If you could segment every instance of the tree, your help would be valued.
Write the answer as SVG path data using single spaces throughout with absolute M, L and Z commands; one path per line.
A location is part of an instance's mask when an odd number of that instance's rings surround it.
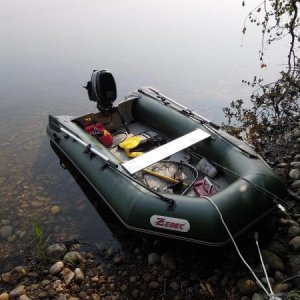
M 276 138 L 282 134 L 289 124 L 293 123 L 295 116 L 299 115 L 300 97 L 300 61 L 298 57 L 298 53 L 300 40 L 299 29 L 300 22 L 298 15 L 300 0 L 265 0 L 261 2 L 247 14 L 242 31 L 245 36 L 249 24 L 255 24 L 261 28 L 261 46 L 259 52 L 260 63 L 262 68 L 267 67 L 264 61 L 264 52 L 266 46 L 283 39 L 289 39 L 290 45 L 287 55 L 287 61 L 286 68 L 280 73 L 280 77 L 275 81 L 270 83 L 264 83 L 263 79 L 255 77 L 251 82 L 243 80 L 244 83 L 253 87 L 254 91 L 250 97 L 251 107 L 245 109 L 244 100 L 240 99 L 231 102 L 230 106 L 223 109 L 228 122 L 224 126 L 226 130 L 237 135 L 243 132 L 248 140 L 259 150 L 265 146 L 270 137 Z M 246 6 L 245 0 L 241 5 Z

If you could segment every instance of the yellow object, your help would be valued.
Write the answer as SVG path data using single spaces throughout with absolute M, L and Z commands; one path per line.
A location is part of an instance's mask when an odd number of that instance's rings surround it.
M 145 137 L 139 136 L 134 136 L 127 138 L 127 139 L 119 144 L 119 147 L 123 148 L 127 156 L 131 158 L 134 158 L 143 154 L 143 152 L 130 152 L 130 150 L 138 146 L 140 143 L 144 138 Z
M 143 172 L 161 179 L 174 184 L 179 183 L 179 180 L 173 178 L 159 173 L 153 171 L 149 169 L 145 168 L 144 170 L 143 168 Z M 189 186 L 186 183 L 182 182 L 183 187 L 184 186 Z

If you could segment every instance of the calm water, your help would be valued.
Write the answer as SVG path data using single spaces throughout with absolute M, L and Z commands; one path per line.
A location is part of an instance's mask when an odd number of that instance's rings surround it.
M 268 56 L 266 62 L 269 68 L 263 70 L 259 68 L 258 56 L 259 38 L 254 28 L 246 37 L 241 48 L 243 21 L 247 11 L 238 0 L 223 1 L 171 0 L 159 1 L 117 0 L 113 1 L 99 0 L 56 0 L 32 1 L 0 0 L 0 37 L 1 41 L 0 56 L 0 139 L 1 145 L 0 168 L 0 230 L 4 230 L 0 236 L 0 272 L 16 264 L 15 257 L 19 257 L 33 243 L 32 223 L 35 219 L 43 226 L 46 236 L 51 235 L 54 240 L 63 240 L 75 238 L 100 245 L 118 245 L 118 240 L 105 217 L 98 214 L 70 173 L 60 168 L 58 158 L 50 146 L 45 133 L 48 114 L 64 114 L 75 115 L 94 111 L 94 103 L 89 102 L 85 90 L 81 87 L 89 80 L 92 69 L 109 68 L 115 76 L 118 88 L 119 101 L 126 93 L 143 85 L 151 85 L 178 101 L 193 108 L 218 123 L 224 120 L 221 109 L 232 100 L 249 95 L 249 90 L 241 84 L 241 79 L 251 79 L 254 74 L 264 76 L 270 79 L 275 78 L 281 66 L 284 47 L 272 49 L 272 56 Z

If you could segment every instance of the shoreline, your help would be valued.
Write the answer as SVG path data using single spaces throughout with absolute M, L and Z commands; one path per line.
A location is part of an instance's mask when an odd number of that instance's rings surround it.
M 30 299 L 91 299 L 95 300 L 124 299 L 232 299 L 253 300 L 264 299 L 264 293 L 258 286 L 251 274 L 245 267 L 233 247 L 228 247 L 217 250 L 203 249 L 196 247 L 163 242 L 157 245 L 150 239 L 139 237 L 130 241 L 128 247 L 124 253 L 111 247 L 101 250 L 86 251 L 81 244 L 66 245 L 62 244 L 54 244 L 47 248 L 47 259 L 44 265 L 40 265 L 32 258 L 26 266 L 17 266 L 9 272 L 1 274 L 0 285 L 0 300 L 15 299 L 25 300 Z M 285 296 L 295 290 L 300 290 L 300 280 L 297 276 L 300 264 L 300 122 L 295 125 L 275 146 L 265 151 L 265 157 L 276 173 L 286 181 L 290 195 L 287 202 L 290 218 L 279 210 L 265 219 L 262 224 L 266 231 L 258 238 L 262 248 L 262 254 L 274 293 Z M 259 261 L 257 250 L 253 238 L 242 237 L 238 242 L 243 254 L 259 278 L 266 284 L 266 279 Z M 300 292 L 294 292 L 299 298 Z

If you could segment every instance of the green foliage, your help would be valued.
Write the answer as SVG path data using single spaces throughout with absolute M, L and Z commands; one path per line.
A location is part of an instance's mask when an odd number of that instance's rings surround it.
M 239 99 L 231 102 L 230 107 L 225 107 L 223 110 L 227 119 L 227 124 L 223 127 L 232 134 L 237 135 L 243 133 L 249 141 L 259 150 L 272 141 L 271 139 L 276 139 L 293 125 L 296 116 L 299 116 L 300 108 L 300 79 L 298 79 L 299 74 L 293 76 L 288 72 L 282 72 L 281 77 L 276 82 L 264 85 L 262 80 L 254 78 L 252 83 L 244 81 L 245 84 L 252 85 L 255 89 L 250 98 L 250 105 L 246 107 L 243 100 Z
M 35 243 L 35 257 L 39 264 L 43 265 L 47 260 L 47 256 L 46 252 L 48 245 L 48 239 L 45 238 L 45 235 L 42 227 L 38 221 L 33 221 L 32 224 L 33 228 L 33 232 L 36 238 Z
M 287 299 L 292 300 L 300 300 L 300 291 L 296 290 L 290 290 L 292 291 L 288 292 L 287 297 Z
M 250 11 L 246 17 L 243 30 L 243 35 L 245 35 L 248 22 L 261 27 L 262 36 L 261 47 L 259 52 L 262 69 L 267 66 L 263 61 L 265 46 L 284 38 L 290 38 L 290 46 L 287 53 L 287 68 L 280 73 L 280 77 L 274 82 L 265 84 L 263 79 L 259 79 L 255 76 L 252 82 L 243 80 L 242 82 L 247 85 L 253 87 L 254 91 L 250 97 L 250 103 L 246 105 L 244 100 L 240 99 L 231 102 L 230 106 L 223 109 L 227 122 L 224 126 L 225 130 L 233 134 L 238 135 L 243 134 L 259 151 L 267 145 L 280 138 L 289 127 L 293 125 L 296 116 L 299 116 L 300 109 L 300 60 L 297 59 L 297 52 L 300 41 L 300 36 L 298 31 L 300 23 L 298 15 L 298 8 L 300 5 L 300 0 L 263 0 Z M 243 1 L 241 5 L 245 6 L 247 2 Z

